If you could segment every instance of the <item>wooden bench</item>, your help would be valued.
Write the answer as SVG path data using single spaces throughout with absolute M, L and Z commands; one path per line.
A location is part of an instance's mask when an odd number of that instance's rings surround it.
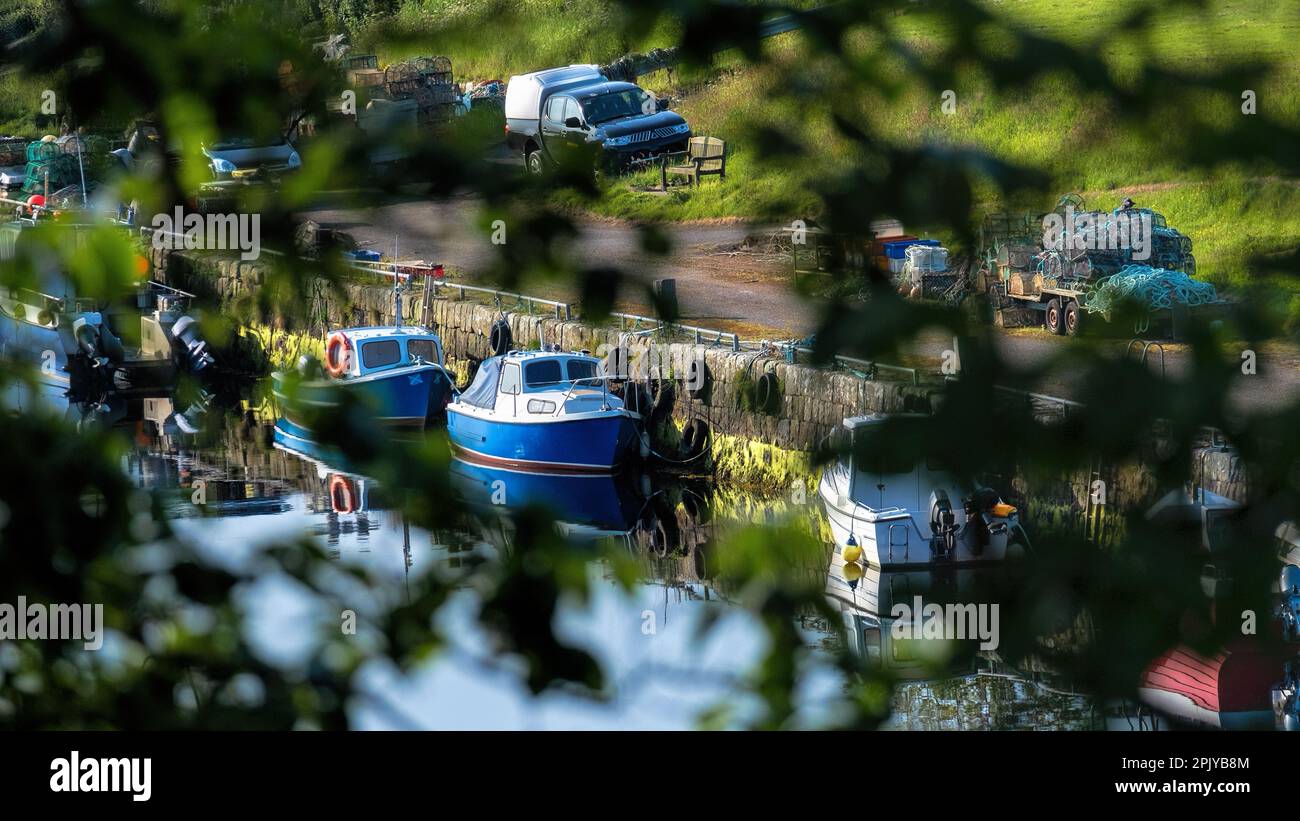
M 689 185 L 697 185 L 703 176 L 714 175 L 725 181 L 726 150 L 724 140 L 712 137 L 699 136 L 690 138 L 688 151 L 682 152 L 674 152 L 663 155 L 661 169 L 661 187 L 666 191 L 668 187 L 668 179 L 670 175 L 686 177 Z

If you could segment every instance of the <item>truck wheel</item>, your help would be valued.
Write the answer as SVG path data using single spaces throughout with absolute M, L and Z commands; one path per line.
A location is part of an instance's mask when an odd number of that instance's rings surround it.
M 1058 335 L 1064 333 L 1064 320 L 1062 308 L 1058 299 L 1054 298 L 1048 302 L 1045 317 L 1046 328 L 1053 333 Z
M 539 176 L 543 174 L 545 170 L 545 161 L 539 149 L 535 149 L 528 152 L 526 156 L 526 165 L 529 173 L 535 176 Z
M 1080 333 L 1081 323 L 1081 313 L 1079 305 L 1077 301 L 1071 300 L 1066 308 L 1064 320 L 1066 333 L 1071 337 L 1076 336 Z

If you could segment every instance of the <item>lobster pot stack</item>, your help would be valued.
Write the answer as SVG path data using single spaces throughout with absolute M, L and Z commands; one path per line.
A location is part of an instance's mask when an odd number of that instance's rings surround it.
M 30 143 L 27 148 L 27 162 L 23 191 L 28 194 L 52 192 L 75 182 L 77 178 L 77 165 L 76 156 L 63 152 L 53 136 L 48 136 L 42 140 Z

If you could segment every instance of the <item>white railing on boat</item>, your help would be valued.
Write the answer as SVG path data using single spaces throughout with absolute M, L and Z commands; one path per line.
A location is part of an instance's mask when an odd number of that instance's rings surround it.
M 558 417 L 565 407 L 571 396 L 574 389 L 581 383 L 600 381 L 602 389 L 602 410 L 606 410 L 609 408 L 608 399 L 608 381 L 613 377 L 603 376 L 592 377 L 573 380 L 564 395 L 553 415 Z

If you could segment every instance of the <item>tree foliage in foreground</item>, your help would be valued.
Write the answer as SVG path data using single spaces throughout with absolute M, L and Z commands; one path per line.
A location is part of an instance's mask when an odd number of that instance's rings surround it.
M 613 694 L 597 660 L 555 634 L 553 617 L 562 602 L 586 598 L 590 554 L 554 535 L 543 511 L 521 511 L 512 550 L 499 561 L 471 563 L 455 579 L 424 577 L 404 603 L 394 604 L 375 579 L 331 563 L 308 542 L 275 546 L 238 571 L 213 565 L 171 529 L 155 498 L 132 489 L 119 467 L 123 444 L 113 432 L 74 432 L 43 416 L 0 416 L 9 469 L 0 477 L 0 598 L 105 603 L 111 652 L 87 655 L 74 643 L 26 642 L 0 652 L 0 725 L 15 727 L 347 727 L 357 670 L 368 660 L 386 658 L 404 672 L 448 648 L 433 619 L 460 586 L 481 591 L 479 618 L 499 661 L 522 660 L 521 676 L 534 693 L 561 686 L 599 698 Z M 1159 432 L 1169 446 L 1148 456 L 1158 485 L 1175 488 L 1191 477 L 1188 451 L 1206 426 L 1220 429 L 1239 448 L 1257 496 L 1236 540 L 1240 604 L 1265 612 L 1274 525 L 1300 513 L 1296 483 L 1298 406 L 1238 413 L 1226 403 L 1239 372 L 1224 340 L 1257 341 L 1271 333 L 1246 306 L 1235 327 L 1193 329 L 1188 372 L 1167 381 L 1096 346 L 1072 345 L 1039 369 L 1002 360 L 990 328 L 962 313 L 903 301 L 877 276 L 872 299 L 828 303 L 820 319 L 816 353 L 887 359 L 922 330 L 940 327 L 960 338 L 963 372 L 935 416 L 898 421 L 880 445 L 968 476 L 1012 464 L 1025 474 L 1058 476 L 1095 463 L 1128 463 Z M 364 189 L 366 201 L 400 191 L 364 171 L 365 148 L 356 130 L 330 122 L 325 102 L 342 91 L 342 79 L 301 40 L 303 4 L 69 1 L 58 19 L 13 56 L 20 71 L 68 78 L 60 92 L 81 124 L 120 122 L 144 112 L 155 113 L 183 161 L 158 168 L 157 177 L 123 181 L 123 193 L 159 210 L 186 198 L 204 175 L 198 144 L 232 128 L 268 132 L 305 110 L 315 116 L 319 134 L 303 146 L 304 171 L 278 199 L 262 203 L 264 243 L 291 253 L 248 310 L 258 318 L 293 317 L 315 275 L 332 266 L 293 255 L 294 213 L 326 190 Z M 812 94 L 792 81 L 788 101 L 850 142 L 861 160 L 818 186 L 822 224 L 863 241 L 870 221 L 888 215 L 975 243 L 978 187 L 992 185 L 1011 201 L 1046 197 L 1043 169 L 1017 167 L 961 145 L 893 145 L 838 104 L 880 87 L 883 60 L 904 60 L 935 101 L 974 71 L 1002 89 L 1026 88 L 1048 73 L 1065 73 L 1113 101 L 1117 128 L 1154 134 L 1170 104 L 1220 94 L 1234 100 L 1272 67 L 1264 63 L 1184 73 L 1145 63 L 1121 77 L 1094 51 L 1048 40 L 969 1 L 871 4 L 850 0 L 804 20 L 803 49 L 838 63 L 834 84 Z M 1184 617 L 1201 608 L 1195 543 L 1133 520 L 1122 542 L 1106 552 L 1069 533 L 1041 539 L 1005 602 L 1003 656 L 1045 655 L 1102 697 L 1132 695 L 1140 669 L 1177 641 L 1211 650 L 1237 626 Z M 501 249 L 496 273 L 507 286 L 541 277 L 576 281 L 593 304 L 612 287 L 637 287 L 628 272 L 568 266 L 556 243 L 576 232 L 541 186 L 485 159 L 478 140 L 453 133 L 443 140 L 417 140 L 406 195 L 445 197 L 470 192 L 480 196 L 485 216 L 509 219 L 512 241 Z M 817 585 L 785 572 L 808 540 L 780 527 L 753 527 L 720 546 L 729 585 L 767 633 L 768 650 L 745 684 L 763 705 L 757 726 L 788 727 L 797 706 L 794 694 L 813 661 L 796 619 L 811 612 L 838 624 Z M 249 647 L 239 595 L 268 574 L 295 579 L 330 613 L 364 600 L 362 636 L 344 637 L 325 619 L 309 661 L 284 670 L 267 664 Z M 460 521 L 450 502 L 445 448 L 395 448 L 349 410 L 324 424 L 323 439 L 344 449 L 351 464 L 403 495 L 410 523 L 432 529 Z M 691 0 L 661 4 L 624 2 L 629 37 L 672 16 L 687 58 L 704 64 L 724 42 L 755 64 L 765 60 L 758 24 L 781 6 Z M 1296 125 L 1260 113 L 1221 130 L 1189 129 L 1177 151 L 1187 166 L 1220 167 L 1264 160 L 1295 176 Z M 1032 388 L 1048 368 L 1075 370 L 1087 408 L 1062 426 L 1045 425 L 1020 412 L 994 413 L 997 385 Z M 830 656 L 850 681 L 836 721 L 871 728 L 886 715 L 888 682 L 845 650 Z M 943 19 L 955 35 L 920 53 L 898 39 L 886 21 L 899 11 Z M 759 133 L 764 162 L 799 164 L 821 149 L 769 130 Z M 1044 650 L 1042 639 L 1086 612 L 1097 638 L 1070 654 Z M 1153 27 L 1167 2 L 1133 7 L 1113 27 L 1131 36 Z M 843 47 L 848 32 L 872 31 L 881 53 L 866 58 Z M 579 200 L 601 194 L 576 166 L 558 174 Z M 624 558 L 610 555 L 619 577 L 631 582 Z M 288 92 L 280 76 L 287 61 L 295 75 Z M 509 34 L 446 31 L 447 38 Z

